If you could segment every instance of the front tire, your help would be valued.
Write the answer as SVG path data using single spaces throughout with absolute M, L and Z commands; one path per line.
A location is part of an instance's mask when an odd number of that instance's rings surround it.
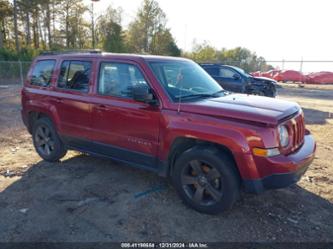
M 43 117 L 34 122 L 33 127 L 33 132 L 32 134 L 34 147 L 39 156 L 45 160 L 50 162 L 54 162 L 59 160 L 64 157 L 67 152 L 65 146 L 57 134 L 52 122 L 49 118 Z
M 240 189 L 240 181 L 236 170 L 236 166 L 229 156 L 216 148 L 207 146 L 196 146 L 189 149 L 179 156 L 175 163 L 174 171 L 172 176 L 174 185 L 178 193 L 184 202 L 190 207 L 200 212 L 210 214 L 216 214 L 231 208 L 238 198 Z

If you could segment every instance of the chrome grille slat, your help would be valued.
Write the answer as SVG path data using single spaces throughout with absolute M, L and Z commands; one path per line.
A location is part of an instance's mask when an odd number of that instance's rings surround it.
M 293 130 L 292 128 L 293 132 L 293 142 L 292 140 L 293 147 L 294 149 L 297 145 L 297 133 L 296 126 L 293 122 L 292 126 Z
M 299 123 L 301 122 L 296 122 L 296 145 L 299 145 L 300 143 L 300 127 Z

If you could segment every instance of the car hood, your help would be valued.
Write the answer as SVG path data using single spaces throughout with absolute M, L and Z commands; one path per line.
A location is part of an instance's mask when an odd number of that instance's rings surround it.
M 251 76 L 253 77 L 251 78 L 257 81 L 261 81 L 262 82 L 263 81 L 267 81 L 275 83 L 277 82 L 273 79 L 266 77 L 255 77 Z
M 242 94 L 230 94 L 222 97 L 205 99 L 199 101 L 188 103 L 190 102 L 181 103 L 181 111 L 191 112 L 192 113 L 222 117 L 267 124 L 276 125 L 282 120 L 291 115 L 299 111 L 300 107 L 297 103 L 266 97 Z

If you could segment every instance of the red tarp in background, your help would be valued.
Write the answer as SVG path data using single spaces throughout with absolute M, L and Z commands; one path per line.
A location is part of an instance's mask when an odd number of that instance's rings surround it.
M 303 74 L 298 71 L 290 70 L 284 70 L 277 73 L 273 76 L 273 80 L 274 79 L 277 81 L 288 82 L 286 81 L 300 82 L 304 82 L 305 78 Z
M 269 78 L 273 79 L 277 81 L 286 82 L 290 81 L 295 82 L 299 82 L 311 84 L 333 84 L 333 72 L 318 72 L 306 74 L 305 75 L 298 71 L 292 70 L 271 70 L 266 72 L 262 72 L 258 71 L 250 74 L 256 77 L 260 77 L 260 76 Z
M 307 75 L 306 79 L 306 83 L 323 84 L 333 84 L 333 72 L 318 72 L 314 73 L 311 73 Z

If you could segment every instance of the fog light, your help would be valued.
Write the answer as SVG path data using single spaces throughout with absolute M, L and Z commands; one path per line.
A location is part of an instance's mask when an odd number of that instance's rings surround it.
M 257 156 L 266 157 L 270 157 L 275 156 L 280 154 L 280 152 L 278 148 L 262 149 L 264 148 L 253 148 L 253 154 Z

